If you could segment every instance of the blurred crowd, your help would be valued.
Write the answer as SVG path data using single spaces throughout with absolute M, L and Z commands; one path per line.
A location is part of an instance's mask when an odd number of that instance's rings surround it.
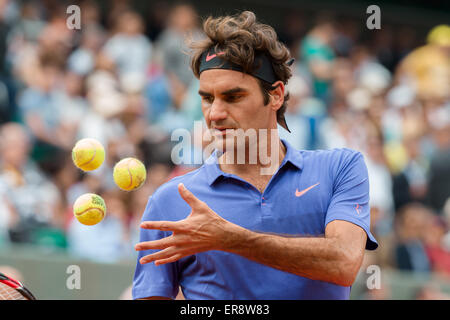
M 107 2 L 107 11 L 94 1 L 81 1 L 81 30 L 70 30 L 67 25 L 67 5 L 59 1 L 0 1 L 0 246 L 16 243 L 63 249 L 75 256 L 102 262 L 114 262 L 135 258 L 134 246 L 138 241 L 138 225 L 149 196 L 166 180 L 196 168 L 190 165 L 175 165 L 171 159 L 172 146 L 171 133 L 178 128 L 192 130 L 194 121 L 203 120 L 197 82 L 189 67 L 186 38 L 202 38 L 201 20 L 194 6 L 184 3 L 170 5 L 163 1 L 151 3 L 149 11 L 139 12 L 126 0 Z M 366 30 L 358 20 L 321 13 L 312 18 L 301 11 L 288 12 L 278 32 L 280 39 L 289 47 L 294 58 L 294 75 L 287 85 L 290 96 L 286 119 L 292 134 L 279 127 L 280 135 L 298 149 L 322 149 L 346 147 L 358 150 L 364 154 L 370 181 L 371 227 L 380 244 L 380 249 L 366 254 L 365 264 L 375 264 L 388 268 L 437 274 L 450 280 L 450 25 L 438 25 L 422 34 L 410 26 L 382 25 L 382 30 Z M 131 155 L 142 160 L 148 169 L 147 183 L 135 192 L 123 192 L 116 187 L 112 178 L 112 168 L 118 160 Z M 85 174 L 73 165 L 70 152 L 76 141 L 88 137 L 98 139 L 106 148 L 106 160 L 100 169 Z M 84 227 L 73 218 L 72 205 L 77 197 L 86 192 L 98 193 L 107 204 L 107 216 L 98 226 Z

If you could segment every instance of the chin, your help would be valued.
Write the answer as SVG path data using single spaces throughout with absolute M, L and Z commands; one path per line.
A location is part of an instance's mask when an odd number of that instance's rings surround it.
M 219 150 L 223 152 L 224 153 L 228 150 L 233 147 L 233 143 L 234 137 L 226 136 L 222 137 L 215 137 L 213 142 L 214 144 L 214 148 Z
M 230 158 L 226 158 L 226 162 L 230 164 L 233 163 L 242 161 L 247 162 L 247 150 L 249 147 L 249 142 L 247 139 L 243 140 L 239 139 L 231 134 L 230 136 L 226 137 L 215 138 L 214 143 L 215 148 L 225 153 L 229 153 Z

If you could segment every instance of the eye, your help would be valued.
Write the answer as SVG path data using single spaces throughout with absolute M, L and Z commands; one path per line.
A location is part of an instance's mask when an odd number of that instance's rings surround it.
M 231 96 L 227 96 L 226 101 L 229 102 L 235 102 L 239 100 L 239 99 L 243 97 L 240 95 L 229 95 Z
M 212 96 L 202 96 L 202 101 L 206 103 L 211 104 L 213 101 L 214 100 Z

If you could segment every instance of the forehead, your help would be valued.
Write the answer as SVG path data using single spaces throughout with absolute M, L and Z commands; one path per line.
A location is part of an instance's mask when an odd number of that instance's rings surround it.
M 213 92 L 214 90 L 223 91 L 238 86 L 245 89 L 252 90 L 258 87 L 258 82 L 253 76 L 237 71 L 225 69 L 210 69 L 202 72 L 199 78 L 200 90 L 207 92 Z

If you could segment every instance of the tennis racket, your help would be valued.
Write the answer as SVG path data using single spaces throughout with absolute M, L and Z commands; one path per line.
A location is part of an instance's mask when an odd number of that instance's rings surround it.
M 11 278 L 7 276 L 0 272 L 0 300 L 36 300 L 32 293 L 26 288 L 18 281 Z

